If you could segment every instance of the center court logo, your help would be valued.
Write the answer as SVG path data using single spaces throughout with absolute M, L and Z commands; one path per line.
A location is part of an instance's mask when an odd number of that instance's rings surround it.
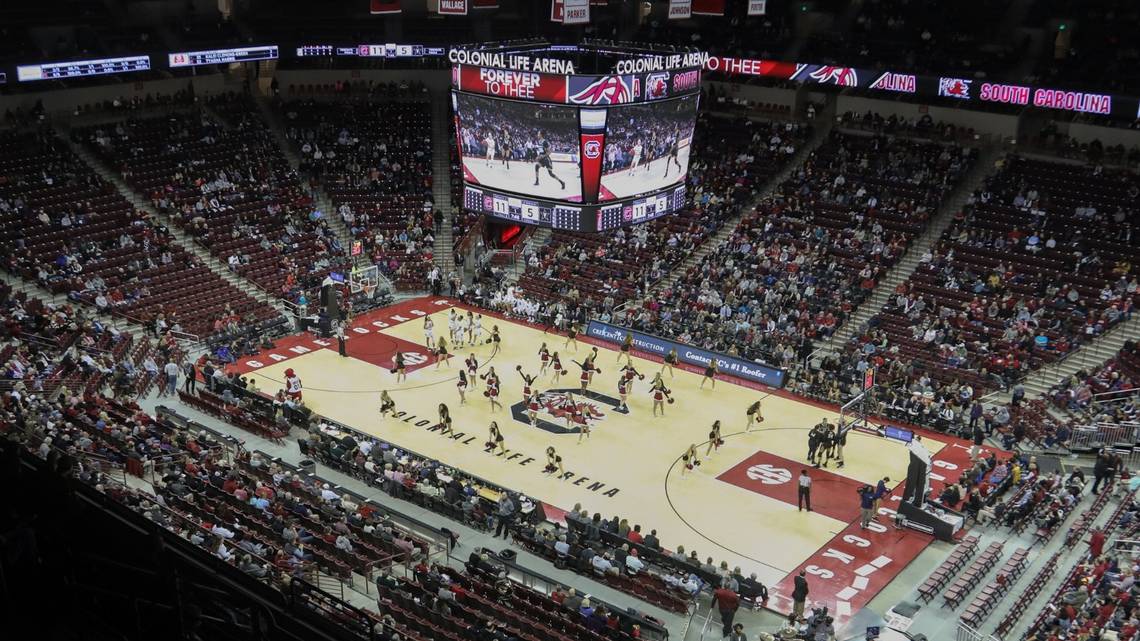
M 764 485 L 781 485 L 789 482 L 792 478 L 791 472 L 784 468 L 780 468 L 767 463 L 750 466 L 746 473 L 749 479 L 755 481 L 759 481 Z
M 604 418 L 606 410 L 621 413 L 627 412 L 617 409 L 621 404 L 619 399 L 591 390 L 584 392 L 574 388 L 562 388 L 544 391 L 538 397 L 539 407 L 536 418 L 536 427 L 555 434 L 578 434 L 577 425 L 567 425 L 567 416 L 571 410 L 571 401 L 580 415 L 588 416 L 587 420 L 592 427 Z M 526 401 L 518 401 L 511 406 L 511 414 L 515 421 L 530 425 Z

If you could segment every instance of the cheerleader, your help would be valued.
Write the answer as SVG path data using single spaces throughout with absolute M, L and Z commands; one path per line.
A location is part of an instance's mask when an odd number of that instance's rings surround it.
M 380 415 L 384 418 L 390 411 L 395 417 L 396 411 L 396 407 L 394 402 L 390 396 L 387 390 L 382 390 L 380 397 L 381 402 L 380 411 Z
M 532 386 L 536 379 L 536 377 L 530 376 L 523 372 L 521 365 L 517 365 L 516 370 L 520 375 L 524 381 L 523 394 L 523 399 L 525 403 L 532 395 Z
M 627 333 L 620 347 L 620 350 L 616 362 L 620 363 L 623 357 L 624 357 L 628 365 L 632 365 L 631 357 L 632 341 L 632 334 Z
M 479 365 L 476 357 L 473 352 L 464 360 L 468 378 L 473 390 L 477 385 L 477 372 Z
M 491 333 L 490 341 L 492 345 L 492 351 L 489 358 L 493 358 L 500 350 L 500 344 L 501 340 L 498 325 L 493 325 Z
M 547 463 L 544 469 L 544 473 L 551 474 L 557 472 L 559 477 L 563 477 L 565 474 L 563 466 L 562 457 L 556 453 L 555 447 L 549 445 L 546 450 Z
M 665 415 L 665 402 L 672 404 L 673 400 L 670 395 L 670 391 L 665 385 L 659 372 L 651 385 L 650 393 L 653 399 L 653 416 L 656 417 L 659 409 L 662 417 Z
M 594 347 L 591 355 L 585 358 L 583 362 L 572 361 L 581 368 L 580 378 L 581 392 L 586 393 L 588 386 L 592 381 L 592 377 L 594 373 L 601 373 L 601 370 L 594 365 L 594 359 L 597 354 L 597 348 Z
M 764 421 L 764 418 L 761 413 L 761 401 L 759 399 L 749 406 L 746 412 L 747 416 L 746 432 L 750 431 L 753 425 Z
M 396 383 L 399 384 L 400 382 L 408 380 L 408 367 L 404 360 L 404 352 L 400 351 L 396 351 L 396 367 L 392 367 L 391 373 L 396 374 Z
M 447 349 L 447 344 L 445 339 L 442 335 L 438 341 L 436 352 L 437 359 L 436 368 L 438 370 L 441 363 L 445 364 L 450 368 L 449 361 L 451 357 Z
M 426 346 L 429 350 L 434 348 L 434 324 L 432 318 L 429 316 L 425 316 L 423 329 L 425 337 Z
M 615 410 L 621 412 L 628 413 L 627 399 L 630 382 L 624 376 L 620 376 L 617 382 L 617 387 L 620 404 Z
M 576 353 L 578 345 L 576 338 L 578 334 L 578 329 L 577 324 L 571 323 L 567 331 L 567 339 L 564 345 L 564 349 L 572 345 Z
M 681 460 L 683 464 L 681 472 L 682 478 L 688 473 L 693 471 L 695 467 L 699 466 L 701 463 L 699 459 L 697 449 L 695 444 L 691 444 L 686 452 L 682 455 Z
M 459 376 L 457 384 L 457 388 L 460 398 L 461 405 L 465 404 L 465 394 L 469 384 L 467 375 L 465 371 L 461 369 L 459 372 Z
M 540 360 L 540 369 L 539 376 L 545 374 L 550 363 L 550 353 L 545 342 L 543 342 L 538 353 Z
M 634 379 L 644 380 L 644 375 L 638 371 L 630 364 L 625 365 L 627 366 L 623 366 L 621 373 L 621 377 L 625 379 L 628 385 L 629 390 L 632 391 L 633 383 Z
M 671 380 L 674 376 L 674 369 L 678 364 L 678 355 L 676 349 L 672 348 L 664 358 L 661 370 L 662 374 L 668 368 Z
M 483 331 L 483 325 L 482 327 L 483 318 L 481 314 L 477 314 L 474 319 L 468 318 L 468 324 L 469 330 L 472 335 L 472 344 L 477 345 L 481 342 L 481 338 Z
M 448 407 L 441 402 L 438 407 L 439 421 L 437 425 L 440 427 L 440 434 L 445 436 L 453 433 L 452 428 L 452 419 L 451 419 Z
M 709 433 L 709 437 L 708 447 L 706 451 L 706 458 L 708 458 L 714 449 L 718 451 L 720 446 L 724 443 L 721 433 L 721 422 L 719 419 L 713 422 L 711 431 Z
M 493 453 L 497 447 L 499 451 L 498 456 L 505 456 L 506 452 L 504 442 L 504 438 L 496 422 L 492 421 L 490 425 L 488 439 L 485 445 L 485 452 L 489 453 Z
M 710 381 L 711 385 L 710 389 L 715 389 L 715 378 L 718 372 L 718 367 L 715 359 L 712 359 L 706 367 L 699 387 L 702 389 L 706 381 Z
M 487 373 L 479 376 L 487 383 L 487 388 L 484 392 L 484 396 L 490 400 L 491 408 L 491 412 L 495 411 L 496 406 L 502 409 L 502 405 L 498 402 L 497 398 L 499 394 L 499 386 L 500 382 L 493 367 L 490 367 Z
M 541 406 L 539 399 L 539 393 L 532 394 L 526 401 L 527 414 L 531 427 L 537 427 L 537 413 Z
M 550 384 L 556 384 L 559 380 L 561 375 L 564 375 L 567 371 L 561 363 L 559 354 L 557 351 L 553 353 L 551 360 L 551 366 L 554 373 Z

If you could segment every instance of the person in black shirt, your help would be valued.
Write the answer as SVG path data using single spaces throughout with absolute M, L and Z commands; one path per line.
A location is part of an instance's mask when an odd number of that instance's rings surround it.
M 535 164 L 535 179 L 534 186 L 539 186 L 539 175 L 540 169 L 545 168 L 549 176 L 558 182 L 563 190 L 566 188 L 566 183 L 562 180 L 553 172 L 551 159 L 549 142 L 539 139 L 540 149 L 538 157 Z

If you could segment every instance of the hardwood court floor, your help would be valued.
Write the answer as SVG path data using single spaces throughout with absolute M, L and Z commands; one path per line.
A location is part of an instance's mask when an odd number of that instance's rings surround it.
M 449 299 L 416 299 L 354 319 L 347 359 L 337 355 L 335 341 L 318 341 L 309 333 L 282 340 L 271 353 L 235 365 L 257 378 L 260 389 L 271 392 L 281 387 L 285 369 L 292 367 L 303 380 L 305 402 L 318 413 L 562 509 L 579 505 L 606 518 L 619 515 L 646 532 L 656 528 L 664 547 L 679 547 L 756 574 L 766 585 L 775 586 L 824 551 L 858 520 L 857 486 L 888 476 L 896 482 L 905 477 L 908 456 L 903 444 L 858 432 L 849 435 L 844 469 L 814 470 L 813 512 L 798 512 L 795 503 L 795 478 L 805 466 L 807 429 L 825 417 L 834 423 L 838 413 L 804 401 L 720 379 L 715 389 L 699 389 L 701 374 L 679 369 L 667 382 L 676 400 L 661 418 L 651 416 L 650 382 L 660 363 L 634 356 L 634 364 L 647 378 L 635 382 L 627 414 L 618 413 L 601 398 L 593 401 L 604 415 L 594 423 L 591 436 L 578 445 L 578 435 L 537 429 L 512 417 L 511 406 L 522 401 L 523 381 L 514 366 L 533 376 L 539 372 L 538 349 L 543 342 L 560 353 L 569 373 L 554 385 L 549 372 L 535 384 L 539 390 L 578 389 L 578 368 L 572 361 L 588 355 L 592 345 L 581 338 L 576 350 L 565 345 L 566 339 L 531 326 L 485 315 L 483 339 L 496 324 L 503 336 L 502 350 L 490 359 L 491 345 L 454 350 L 450 363 L 438 367 L 424 344 L 423 314 L 433 317 L 436 336 L 447 333 Z M 911 533 L 878 542 L 868 558 L 890 553 L 891 545 L 901 545 L 894 567 L 869 589 L 865 574 L 848 577 L 865 593 L 846 600 L 858 608 L 930 541 L 927 536 Z M 454 381 L 465 357 L 473 351 L 481 364 L 480 373 L 493 366 L 502 380 L 502 410 L 492 413 L 482 380 L 461 405 Z M 589 388 L 616 399 L 617 351 L 600 344 L 597 374 Z M 485 454 L 483 446 L 492 419 L 502 428 L 508 456 Z M 448 405 L 460 438 L 446 438 L 433 430 L 440 402 Z M 408 352 L 413 363 L 405 383 L 397 384 L 389 371 L 396 348 Z M 554 446 L 563 458 L 568 479 L 543 474 L 546 446 Z M 761 398 L 765 419 L 760 428 L 743 434 L 746 407 Z M 679 458 L 691 443 L 697 443 L 703 463 L 693 472 L 682 476 Z M 714 420 L 722 420 L 725 445 L 705 459 L 707 435 Z M 405 416 L 383 419 L 378 414 L 380 390 L 387 389 Z M 833 590 L 820 586 L 813 598 L 824 600 L 846 588 L 832 572 Z M 936 456 L 948 443 L 927 437 L 926 446 Z M 565 422 L 545 415 L 554 424 Z

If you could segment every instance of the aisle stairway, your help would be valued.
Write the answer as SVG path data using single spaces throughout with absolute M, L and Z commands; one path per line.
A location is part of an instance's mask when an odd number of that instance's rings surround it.
M 443 212 L 444 221 L 434 234 L 434 263 L 439 267 L 444 278 L 455 268 L 454 251 L 454 240 L 450 223 L 453 210 L 451 203 L 450 140 L 452 126 L 448 98 L 444 96 L 433 96 L 432 105 L 432 121 L 433 197 L 436 209 Z

